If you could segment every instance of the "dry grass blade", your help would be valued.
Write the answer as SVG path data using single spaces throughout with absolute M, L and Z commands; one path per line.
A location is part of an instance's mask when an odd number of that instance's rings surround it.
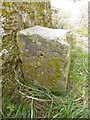
M 41 99 L 31 96 L 27 95 L 24 93 L 20 91 L 19 92 L 19 93 L 26 97 L 26 98 L 35 100 L 43 102 L 47 101 L 51 101 L 52 100 Z

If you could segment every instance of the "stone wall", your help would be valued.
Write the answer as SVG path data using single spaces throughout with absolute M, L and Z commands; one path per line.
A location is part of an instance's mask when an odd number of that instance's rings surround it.
M 2 4 L 1 19 L 3 19 L 2 28 L 4 29 L 4 33 L 2 37 L 2 50 L 8 51 L 2 55 L 2 60 L 4 61 L 2 67 L 3 67 L 2 72 L 3 81 L 2 83 L 3 87 L 2 91 L 3 95 L 3 99 L 6 100 L 7 96 L 17 89 L 18 85 L 15 84 L 15 79 L 17 79 L 16 72 L 17 74 L 19 79 L 25 80 L 24 79 L 22 68 L 22 63 L 19 56 L 19 53 L 16 40 L 16 36 L 17 32 L 26 28 L 30 27 L 34 25 L 40 25 L 48 27 L 50 27 L 51 23 L 51 14 L 50 3 L 40 2 L 41 3 L 35 2 L 30 3 L 26 2 L 16 2 L 3 2 Z M 5 102 L 4 100 L 3 102 Z

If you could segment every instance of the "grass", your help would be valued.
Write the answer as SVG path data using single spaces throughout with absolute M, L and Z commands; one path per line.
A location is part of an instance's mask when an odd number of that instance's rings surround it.
M 14 102 L 13 100 L 8 104 L 7 105 L 7 113 L 5 117 L 6 117 L 10 118 L 8 117 L 23 118 L 35 118 L 40 117 L 44 118 L 42 117 L 49 118 L 78 118 L 76 117 L 83 118 L 87 118 L 89 114 L 86 106 L 84 106 L 82 100 L 76 100 L 76 98 L 72 97 L 71 93 L 68 94 L 68 95 L 63 98 L 58 97 L 56 98 L 53 94 L 52 96 L 54 97 L 51 97 L 51 101 L 49 102 L 37 102 L 36 100 L 30 99 L 32 100 L 24 98 L 19 105 L 18 103 L 16 104 L 12 102 Z

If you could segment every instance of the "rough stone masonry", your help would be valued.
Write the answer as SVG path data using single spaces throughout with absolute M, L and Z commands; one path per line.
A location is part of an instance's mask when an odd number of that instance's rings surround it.
M 57 29 L 48 28 L 40 26 L 35 26 L 18 32 L 17 37 L 17 41 L 20 54 L 20 58 L 22 62 L 22 67 L 25 79 L 25 85 L 29 86 L 30 87 L 36 87 L 36 86 L 40 87 L 40 86 L 50 90 L 51 91 L 58 91 L 61 93 L 66 91 L 67 84 L 68 80 L 68 76 L 70 64 L 70 51 L 72 38 L 70 34 L 71 34 L 71 30 Z

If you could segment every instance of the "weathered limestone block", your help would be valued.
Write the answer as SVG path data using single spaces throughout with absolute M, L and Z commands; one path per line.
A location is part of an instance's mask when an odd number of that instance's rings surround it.
M 66 91 L 67 82 L 68 78 L 69 69 L 70 57 L 70 47 L 71 37 L 69 36 L 71 32 L 68 30 L 59 29 L 55 29 L 47 28 L 39 26 L 35 26 L 21 31 L 17 34 L 17 38 L 18 46 L 20 53 L 20 57 L 22 61 L 23 65 L 23 71 L 25 79 L 25 84 L 32 87 L 35 86 L 41 86 L 48 89 L 52 91 L 57 91 L 62 92 Z

